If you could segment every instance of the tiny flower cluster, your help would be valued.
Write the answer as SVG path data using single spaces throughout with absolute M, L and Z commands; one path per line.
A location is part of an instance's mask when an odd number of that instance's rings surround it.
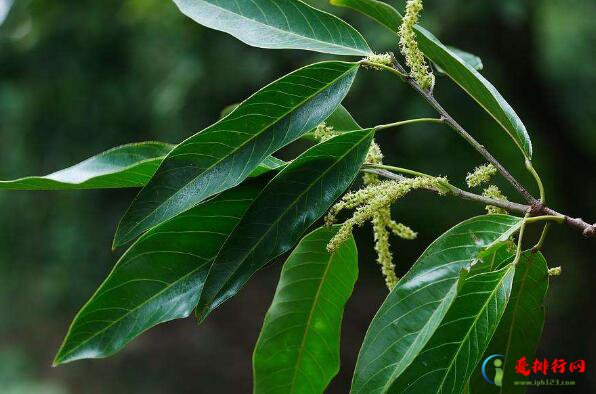
M 324 122 L 323 122 L 317 126 L 313 133 L 314 137 L 315 138 L 319 140 L 320 142 L 324 142 L 328 140 L 333 137 L 337 136 L 339 133 L 335 131 L 333 127 L 329 126 Z
M 476 167 L 472 173 L 468 173 L 466 180 L 468 187 L 472 188 L 477 187 L 483 184 L 490 182 L 491 178 L 496 174 L 497 170 L 492 164 L 488 164 Z
M 483 196 L 497 200 L 502 201 L 508 201 L 507 197 L 506 197 L 496 185 L 489 185 L 483 192 Z M 502 208 L 490 205 L 487 205 L 485 208 L 488 214 L 507 214 L 507 211 Z
M 381 54 L 372 54 L 368 56 L 364 59 L 364 67 L 377 70 L 383 70 L 380 66 L 384 66 L 391 67 L 395 60 L 393 53 L 383 53 Z
M 327 249 L 333 251 L 350 237 L 354 227 L 361 226 L 368 221 L 373 221 L 373 227 L 376 222 L 391 230 L 396 235 L 411 239 L 416 235 L 412 230 L 403 225 L 396 223 L 388 216 L 386 211 L 393 203 L 413 190 L 420 189 L 431 189 L 436 191 L 440 194 L 446 194 L 444 186 L 446 179 L 430 177 L 418 177 L 400 181 L 383 181 L 366 187 L 357 191 L 346 194 L 330 211 L 326 219 L 326 224 L 330 225 L 335 222 L 337 214 L 345 209 L 355 209 L 354 215 L 343 223 L 337 233 L 328 244 Z M 393 265 L 389 259 L 390 255 L 379 256 L 386 279 L 388 287 L 392 288 L 398 279 L 389 273 L 393 271 Z M 379 237 L 379 248 L 386 252 L 387 239 L 382 232 Z
M 548 270 L 548 275 L 551 276 L 560 276 L 562 273 L 562 267 L 560 266 L 556 267 L 550 268 Z
M 423 8 L 422 0 L 408 0 L 406 6 L 405 14 L 401 25 L 399 29 L 400 43 L 401 51 L 405 58 L 406 63 L 410 69 L 411 75 L 422 88 L 426 90 L 432 91 L 435 83 L 435 77 L 427 64 L 424 56 L 418 46 L 416 39 L 416 35 L 414 27 L 418 21 L 420 13 Z
M 468 187 L 472 188 L 477 187 L 490 182 L 492 177 L 498 172 L 495 166 L 491 164 L 485 164 L 475 168 L 473 172 L 467 174 L 466 181 Z M 507 198 L 496 185 L 490 185 L 483 190 L 483 196 L 486 197 L 501 201 L 508 201 Z M 487 205 L 485 208 L 488 214 L 504 214 L 508 213 L 504 209 L 491 205 Z

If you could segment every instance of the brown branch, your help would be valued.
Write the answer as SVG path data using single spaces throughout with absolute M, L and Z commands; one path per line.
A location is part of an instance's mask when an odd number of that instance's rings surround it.
M 499 172 L 531 205 L 535 204 L 539 201 L 531 195 L 508 171 L 490 152 L 473 137 L 456 121 L 450 115 L 435 98 L 431 92 L 424 89 L 411 77 L 407 76 L 402 78 L 425 99 L 439 114 L 444 121 L 472 146 L 490 163 L 494 165 Z M 397 71 L 403 74 L 407 74 L 403 67 L 395 61 L 394 66 Z
M 449 192 L 448 194 L 459 198 L 475 202 L 498 207 L 513 213 L 524 215 L 529 212 L 534 216 L 546 215 L 564 217 L 564 223 L 570 227 L 582 233 L 585 238 L 596 238 L 596 224 L 592 225 L 579 218 L 573 218 L 567 215 L 562 214 L 550 208 L 539 205 L 541 204 L 526 205 L 513 202 L 497 200 L 466 191 L 449 184 Z M 373 173 L 391 180 L 402 181 L 410 179 L 406 177 L 383 169 L 362 169 L 363 172 Z M 425 190 L 437 193 L 439 191 L 429 188 Z

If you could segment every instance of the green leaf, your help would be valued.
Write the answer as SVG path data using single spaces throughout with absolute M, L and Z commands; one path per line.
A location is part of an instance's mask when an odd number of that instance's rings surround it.
M 367 56 L 372 52 L 362 35 L 344 21 L 332 15 L 314 8 L 298 0 L 256 0 L 246 1 L 224 0 L 174 0 L 181 12 L 200 24 L 213 29 L 223 31 L 252 46 L 271 49 L 299 49 L 341 55 Z
M 286 166 L 265 188 L 249 209 L 221 249 L 209 272 L 197 310 L 197 315 L 200 320 L 204 319 L 211 311 L 238 292 L 254 273 L 276 257 L 290 250 L 299 240 L 303 234 L 316 220 L 322 216 L 333 203 L 353 182 L 366 156 L 374 133 L 373 128 L 341 134 L 323 143 L 315 145 Z
M 159 142 L 142 142 L 120 146 L 99 154 L 71 167 L 53 173 L 46 176 L 33 176 L 7 181 L 0 181 L 0 189 L 15 190 L 63 190 L 86 189 L 127 188 L 145 186 L 154 174 L 165 157 L 175 146 Z M 270 155 L 254 169 L 250 176 L 255 177 L 272 170 L 278 169 L 287 163 Z
M 326 249 L 326 245 L 337 232 L 336 228 L 319 228 L 302 239 L 284 265 L 272 304 L 267 313 L 253 356 L 254 378 L 254 393 L 288 394 L 297 393 L 322 393 L 339 370 L 340 362 L 340 340 L 341 324 L 345 305 L 351 294 L 358 275 L 358 255 L 355 242 L 352 237 L 331 254 Z
M 238 223 L 239 219 L 265 184 L 266 179 L 258 178 L 226 192 L 151 230 L 138 239 L 122 257 L 104 282 L 76 316 L 54 361 L 55 365 L 86 358 L 103 358 L 115 353 L 137 336 L 159 323 L 188 316 L 197 304 L 203 284 L 211 263 L 225 239 Z
M 481 358 L 499 323 L 509 299 L 516 266 L 510 263 L 500 270 L 475 274 L 471 273 L 462 278 L 458 294 L 441 323 L 428 342 L 409 366 L 389 386 L 387 392 L 394 393 L 424 394 L 431 393 L 462 393 L 467 382 Z
M 325 121 L 328 126 L 333 127 L 334 131 L 345 132 L 358 130 L 362 129 L 352 116 L 347 110 L 344 106 L 340 105 Z
M 397 32 L 402 22 L 402 18 L 399 12 L 393 7 L 385 2 L 374 0 L 329 0 L 331 5 L 350 8 L 367 16 L 376 21 L 394 33 Z
M 269 155 L 300 137 L 324 120 L 335 110 L 347 93 L 358 69 L 358 63 L 336 62 L 322 62 L 302 68 L 287 75 L 265 87 L 246 100 L 226 117 L 204 130 L 190 137 L 175 148 L 166 158 L 150 182 L 137 196 L 117 229 L 114 246 L 122 245 L 150 228 L 191 208 L 207 198 L 240 183 Z
M 473 218 L 463 222 L 450 229 L 431 244 L 388 296 L 371 323 L 360 351 L 352 385 L 352 393 L 372 393 L 383 392 L 409 366 L 440 324 L 456 295 L 460 271 L 471 264 L 482 250 L 490 248 L 508 238 L 519 229 L 523 219 L 504 215 L 486 215 Z
M 541 336 L 545 318 L 544 306 L 543 304 L 548 287 L 548 269 L 546 260 L 541 253 L 534 253 L 528 251 L 523 253 L 516 269 L 511 297 L 504 314 L 492 340 L 482 359 L 495 354 L 501 354 L 505 357 L 502 368 L 504 372 L 502 387 L 486 382 L 482 375 L 481 366 L 477 368 L 471 380 L 471 393 L 478 393 L 504 393 L 511 394 L 524 393 L 529 386 L 515 385 L 514 381 L 528 380 L 523 375 L 515 374 L 515 365 L 518 359 L 524 357 L 532 361 Z M 494 367 L 489 365 L 486 372 L 489 379 L 494 379 Z
M 453 53 L 428 31 L 417 25 L 416 30 L 420 48 L 429 59 L 439 67 L 456 83 L 496 120 L 499 124 L 510 136 L 522 152 L 529 160 L 532 156 L 532 144 L 527 131 L 523 123 L 516 113 L 492 84 L 477 71 Z
M 493 117 L 510 136 L 528 159 L 532 158 L 532 144 L 524 124 L 512 108 L 492 84 L 487 80 L 475 69 L 478 65 L 476 59 L 470 64 L 465 61 L 472 61 L 468 56 L 464 56 L 460 50 L 454 51 L 444 45 L 432 34 L 417 24 L 415 28 L 420 49 L 437 67 L 445 73 Z M 401 23 L 401 15 L 390 5 L 374 0 L 331 0 L 332 4 L 351 8 L 372 18 L 389 28 L 392 32 L 396 32 Z
M 451 46 L 448 46 L 449 51 L 455 56 L 459 57 L 462 61 L 476 70 L 479 71 L 483 70 L 483 64 L 482 59 L 478 56 L 462 50 Z M 448 74 L 439 65 L 435 64 L 438 73 L 444 75 Z
M 54 190 L 140 187 L 146 184 L 153 175 L 166 155 L 172 150 L 173 145 L 159 142 L 142 142 L 120 146 L 99 154 L 73 166 L 45 176 L 34 176 L 8 181 L 0 181 L 0 189 L 25 190 Z

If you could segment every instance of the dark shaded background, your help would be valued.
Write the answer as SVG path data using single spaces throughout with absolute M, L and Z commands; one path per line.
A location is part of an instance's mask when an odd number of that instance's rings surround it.
M 222 107 L 242 99 L 275 78 L 324 56 L 306 52 L 261 50 L 248 47 L 225 34 L 204 29 L 178 13 L 172 2 L 160 0 L 88 0 L 68 1 L 16 0 L 6 16 L 12 0 L 0 0 L 0 179 L 51 172 L 113 146 L 133 141 L 160 140 L 175 143 L 215 121 Z M 0 393 L 242 393 L 251 391 L 251 352 L 279 275 L 280 263 L 258 274 L 242 292 L 199 327 L 190 319 L 164 324 L 141 336 L 117 356 L 104 360 L 83 361 L 54 369 L 49 366 L 72 317 L 110 270 L 119 253 L 110 252 L 113 229 L 136 191 L 41 192 L 0 192 Z M 427 0 L 424 22 L 445 42 L 479 54 L 485 62 L 485 73 L 515 108 L 528 127 L 535 146 L 535 164 L 544 177 L 551 205 L 564 211 L 596 221 L 596 132 L 596 2 L 592 0 L 487 0 L 483 1 Z M 563 276 L 552 280 L 547 305 L 547 324 L 538 354 L 547 358 L 587 359 L 588 371 L 575 389 L 560 389 L 567 392 L 595 392 L 596 340 L 593 286 L 596 244 L 560 226 L 551 232 L 545 251 L 551 266 L 563 265 Z M 483 161 L 468 145 L 446 127 L 414 126 L 384 133 L 380 138 L 389 163 L 447 176 L 457 184 L 462 184 L 466 171 Z M 346 311 L 343 330 L 342 371 L 328 392 L 347 392 L 358 349 L 370 319 L 387 293 L 372 254 L 369 228 L 359 232 L 361 278 Z M 345 103 L 363 126 L 432 114 L 424 102 L 389 74 L 362 72 Z M 414 194 L 397 204 L 394 214 L 420 232 L 418 241 L 394 243 L 401 271 L 406 270 L 426 244 L 449 227 L 470 216 L 482 213 L 482 207 L 424 194 Z M 528 185 L 533 186 L 512 143 L 490 118 L 447 79 L 439 79 L 436 92 L 442 103 Z M 395 37 L 361 16 L 335 9 L 362 30 L 377 50 L 396 50 Z M 558 392 L 551 388 L 535 392 Z

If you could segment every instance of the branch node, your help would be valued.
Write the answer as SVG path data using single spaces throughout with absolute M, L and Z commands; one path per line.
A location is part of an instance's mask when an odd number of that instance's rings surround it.
M 531 215 L 532 216 L 536 216 L 540 214 L 544 209 L 544 205 L 541 201 L 537 201 L 531 204 L 529 212 Z
M 582 233 L 584 237 L 589 238 L 593 238 L 596 234 L 596 223 L 584 229 L 583 233 Z

